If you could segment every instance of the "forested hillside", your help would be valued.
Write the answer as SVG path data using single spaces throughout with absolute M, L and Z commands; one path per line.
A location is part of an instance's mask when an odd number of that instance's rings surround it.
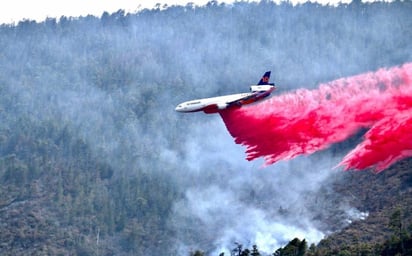
M 309 3 L 295 6 L 263 1 L 259 3 L 239 2 L 229 5 L 212 2 L 202 7 L 191 5 L 141 11 L 132 15 L 121 11 L 100 16 L 50 18 L 40 23 L 28 20 L 0 26 L 0 255 L 187 255 L 194 254 L 219 255 L 222 251 L 228 256 L 237 243 L 269 255 L 295 238 L 319 245 L 317 255 L 332 255 L 344 245 L 356 247 L 359 243 L 384 243 L 393 233 L 384 222 L 400 209 L 405 226 L 411 224 L 410 207 L 411 194 L 410 161 L 406 160 L 378 175 L 367 171 L 345 173 L 333 167 L 363 133 L 326 151 L 262 169 L 261 162 L 246 162 L 242 148 L 233 142 L 218 115 L 191 114 L 183 115 L 173 110 L 181 101 L 244 91 L 269 69 L 280 93 L 302 87 L 315 88 L 319 83 L 412 61 L 412 1 L 364 4 L 357 1 L 335 7 Z

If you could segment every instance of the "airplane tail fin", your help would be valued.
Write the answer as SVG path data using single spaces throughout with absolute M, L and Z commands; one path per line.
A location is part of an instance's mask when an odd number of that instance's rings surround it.
M 258 83 L 258 85 L 269 85 L 269 83 L 271 71 L 267 71 L 262 77 Z

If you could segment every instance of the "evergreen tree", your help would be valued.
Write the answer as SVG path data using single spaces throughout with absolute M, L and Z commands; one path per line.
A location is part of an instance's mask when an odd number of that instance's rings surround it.
M 242 251 L 243 245 L 238 243 L 234 243 L 236 244 L 236 247 L 232 250 L 231 255 L 234 256 L 242 256 Z
M 242 251 L 240 255 L 243 256 L 249 256 L 250 254 L 250 250 L 246 248 L 246 249 Z
M 403 256 L 404 253 L 404 247 L 403 240 L 405 236 L 402 223 L 402 213 L 400 208 L 397 208 L 392 214 L 390 217 L 389 222 L 389 228 L 393 230 L 393 241 L 400 244 L 400 249 Z
M 307 243 L 305 239 L 304 238 L 301 242 L 298 238 L 295 238 L 289 242 L 285 247 L 277 249 L 273 255 L 276 256 L 304 256 L 307 250 Z
M 299 245 L 298 243 L 298 252 L 297 256 L 304 256 L 305 252 L 306 254 L 307 248 L 308 248 L 307 243 L 305 239 L 303 239 L 300 243 Z
M 194 252 L 190 253 L 190 256 L 204 256 L 204 252 L 200 251 L 201 250 L 197 250 Z
M 257 245 L 253 245 L 252 252 L 251 251 L 251 256 L 260 256 L 260 254 L 258 250 Z

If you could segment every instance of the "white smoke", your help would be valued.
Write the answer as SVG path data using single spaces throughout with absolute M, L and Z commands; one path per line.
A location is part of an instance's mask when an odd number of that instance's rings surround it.
M 295 160 L 282 162 L 266 168 L 262 167 L 263 161 L 248 162 L 244 157 L 243 147 L 235 144 L 225 128 L 223 122 L 218 115 L 209 115 L 203 118 L 202 122 L 191 125 L 187 130 L 186 135 L 190 139 L 186 142 L 185 167 L 180 182 L 186 186 L 184 198 L 174 204 L 174 214 L 171 223 L 177 231 L 181 254 L 196 249 L 205 249 L 209 255 L 217 255 L 222 252 L 228 253 L 235 247 L 235 243 L 242 244 L 246 249 L 256 244 L 261 252 L 270 254 L 294 238 L 306 239 L 307 243 L 318 243 L 325 235 L 326 231 L 315 217 L 321 215 L 328 215 L 334 198 L 326 199 L 318 195 L 326 188 L 330 187 L 331 182 L 339 178 L 341 171 L 333 169 L 340 156 L 335 157 L 326 152 L 308 157 L 299 157 Z M 353 214 L 355 209 L 342 202 L 339 213 L 353 220 L 359 217 Z M 196 119 L 202 113 L 191 115 Z
M 381 6 L 367 6 L 335 9 L 311 5 L 296 7 L 286 4 L 280 6 L 265 1 L 251 4 L 239 2 L 230 7 L 213 4 L 208 8 L 173 8 L 162 11 L 144 12 L 133 17 L 125 18 L 122 26 L 104 27 L 98 19 L 86 30 L 76 30 L 85 19 L 67 26 L 67 31 L 62 24 L 56 25 L 62 32 L 52 31 L 23 46 L 15 40 L 4 44 L 4 59 L 13 54 L 10 63 L 2 66 L 5 74 L 24 74 L 20 77 L 11 75 L 16 82 L 6 86 L 14 107 L 38 120 L 59 120 L 87 143 L 95 155 L 112 166 L 116 173 L 158 172 L 175 186 L 182 196 L 174 204 L 167 229 L 173 231 L 180 246 L 178 255 L 187 255 L 189 251 L 199 249 L 211 253 L 229 251 L 235 242 L 248 246 L 257 244 L 260 250 L 270 253 L 297 236 L 315 244 L 328 232 L 324 220 L 331 215 L 348 222 L 368 216 L 335 196 L 330 183 L 341 178 L 341 171 L 333 169 L 342 156 L 323 152 L 262 168 L 263 161 L 246 162 L 244 148 L 234 143 L 219 116 L 200 113 L 184 115 L 173 112 L 174 107 L 182 101 L 243 91 L 251 83 L 256 82 L 264 71 L 272 69 L 272 78 L 281 90 L 316 86 L 320 82 L 412 59 L 409 37 L 403 32 L 411 22 L 407 20 L 402 8 L 388 10 Z M 128 79 L 113 82 L 115 88 L 108 88 L 93 79 L 110 80 L 105 74 L 124 74 Z M 78 45 L 77 38 L 81 39 L 87 45 Z M 56 68 L 56 73 L 53 65 L 63 65 L 64 69 Z M 305 10 L 312 10 L 326 15 L 314 14 Z

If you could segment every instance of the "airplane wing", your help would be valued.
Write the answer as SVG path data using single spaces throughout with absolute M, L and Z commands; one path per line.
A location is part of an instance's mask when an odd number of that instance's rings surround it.
M 258 101 L 270 95 L 274 88 L 273 89 L 265 91 L 258 91 L 254 92 L 251 94 L 246 96 L 239 99 L 234 100 L 229 102 L 226 102 L 227 106 L 227 108 L 236 107 L 240 107 L 244 105 L 250 104 Z
M 262 77 L 256 86 L 251 86 L 250 90 L 251 88 L 252 93 L 244 97 L 228 102 L 226 102 L 228 108 L 236 106 L 238 107 L 256 102 L 270 95 L 271 93 L 275 88 L 275 87 L 274 83 L 269 83 L 270 75 L 271 75 L 271 71 L 267 71 Z
M 237 106 L 238 107 L 255 102 L 257 99 L 257 97 L 256 97 L 259 93 L 260 92 L 256 92 L 252 94 L 236 100 L 232 101 L 226 103 L 228 108 Z

